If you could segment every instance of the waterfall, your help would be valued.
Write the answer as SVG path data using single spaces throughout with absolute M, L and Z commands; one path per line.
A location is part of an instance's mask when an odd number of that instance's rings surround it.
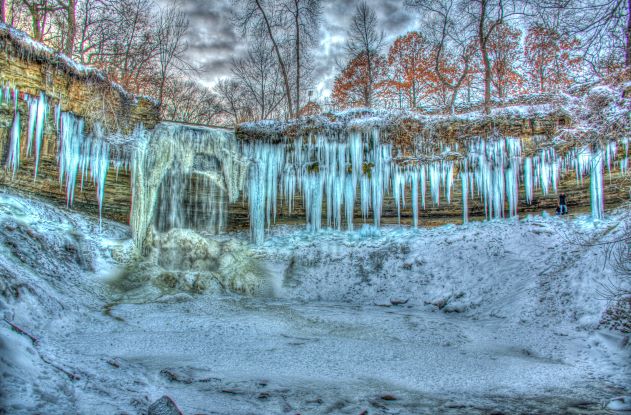
M 140 127 L 133 134 L 136 145 L 132 161 L 132 204 L 130 222 L 137 249 L 143 249 L 152 232 L 154 220 L 162 230 L 184 227 L 215 233 L 223 232 L 225 225 L 226 203 L 237 201 L 244 187 L 250 163 L 241 156 L 238 144 L 230 131 L 219 129 L 199 128 L 169 123 L 161 123 L 151 133 Z M 185 200 L 191 194 L 194 200 Z

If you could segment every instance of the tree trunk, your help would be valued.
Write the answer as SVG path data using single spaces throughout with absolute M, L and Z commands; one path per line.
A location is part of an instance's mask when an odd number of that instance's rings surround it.
M 295 6 L 295 19 L 296 41 L 295 45 L 296 61 L 296 110 L 299 114 L 300 110 L 300 92 L 301 70 L 300 47 L 300 36 L 299 1 L 301 0 L 294 0 Z
M 265 23 L 268 34 L 273 45 L 273 49 L 275 50 L 278 62 L 281 70 L 281 74 L 283 78 L 284 84 L 285 93 L 287 101 L 289 116 L 289 118 L 294 118 L 294 113 L 292 103 L 292 96 L 288 76 L 284 62 L 281 56 L 280 51 L 277 44 L 272 31 L 271 26 L 266 14 L 261 5 L 259 0 L 255 0 L 257 7 L 261 13 Z
M 368 83 L 368 87 L 365 105 L 366 107 L 371 108 L 372 106 L 373 84 L 372 63 L 370 52 L 369 49 L 366 50 L 367 56 L 367 61 Z
M 488 39 L 485 33 L 484 26 L 486 19 L 486 0 L 482 0 L 480 4 L 480 15 L 478 32 L 480 47 L 484 68 L 484 110 L 486 114 L 490 114 L 491 86 L 491 66 L 487 48 L 487 41 Z
M 0 22 L 5 23 L 6 23 L 6 0 L 0 0 Z
M 416 80 L 413 80 L 412 83 L 412 109 L 415 109 L 416 107 Z
M 76 35 L 76 0 L 68 0 L 67 7 L 67 21 L 66 36 L 64 48 L 64 52 L 68 57 L 72 58 L 74 50 L 74 46 Z
M 631 65 L 631 0 L 628 0 L 627 5 L 627 19 L 626 38 L 625 61 L 625 67 L 628 69 Z
M 42 41 L 41 21 L 41 17 L 38 12 L 34 9 L 33 8 L 31 14 L 32 22 L 33 38 L 37 41 Z

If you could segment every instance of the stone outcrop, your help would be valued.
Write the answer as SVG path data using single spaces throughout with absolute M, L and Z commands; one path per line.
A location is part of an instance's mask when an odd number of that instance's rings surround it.
M 343 140 L 349 131 L 369 131 L 372 127 L 380 129 L 382 142 L 391 143 L 398 163 L 414 163 L 428 154 L 438 154 L 445 147 L 467 149 L 467 140 L 473 137 L 511 136 L 521 139 L 523 154 L 529 155 L 550 144 L 560 129 L 573 126 L 572 116 L 564 108 L 564 96 L 539 97 L 528 106 L 496 108 L 490 116 L 474 113 L 441 116 L 404 112 L 389 112 L 374 110 L 353 110 L 342 113 L 311 116 L 287 122 L 267 122 L 237 126 L 235 135 L 238 140 L 263 140 L 281 142 L 298 136 L 309 137 L 324 131 Z M 21 93 L 37 96 L 43 91 L 49 98 L 51 108 L 59 103 L 62 111 L 72 112 L 86 120 L 86 128 L 91 129 L 97 121 L 110 131 L 128 133 L 139 123 L 152 130 L 159 122 L 159 107 L 152 99 L 134 96 L 109 81 L 103 73 L 74 63 L 64 56 L 26 38 L 23 33 L 0 24 L 0 83 L 17 88 Z M 17 173 L 5 168 L 9 151 L 9 133 L 14 117 L 13 105 L 5 100 L 0 109 L 0 185 L 25 193 L 45 198 L 60 205 L 66 205 L 66 191 L 60 182 L 57 156 L 58 139 L 51 113 L 44 134 L 38 177 L 34 180 L 34 162 L 32 157 L 23 157 Z M 129 170 L 110 167 L 106 181 L 102 217 L 122 222 L 129 222 L 131 202 L 131 179 Z M 421 225 L 462 221 L 461 188 L 456 181 L 450 204 L 442 197 L 439 205 L 433 206 L 428 194 L 425 209 L 420 209 Z M 572 172 L 560 178 L 559 189 L 568 195 L 568 204 L 571 212 L 588 211 L 590 206 L 589 177 L 578 183 Z M 626 176 L 615 170 L 611 175 L 605 174 L 605 206 L 612 209 L 628 200 L 630 184 Z M 94 215 L 99 215 L 96 188 L 89 177 L 80 178 L 81 189 L 77 186 L 73 208 Z M 518 214 L 553 212 L 557 203 L 557 196 L 536 191 L 532 203 L 526 204 L 521 187 Z M 239 229 L 249 226 L 248 204 L 242 199 L 228 206 L 228 229 Z M 297 197 L 292 214 L 279 202 L 278 223 L 304 223 L 305 214 L 301 198 Z M 397 210 L 392 197 L 385 196 L 382 223 L 397 223 Z M 477 197 L 469 200 L 469 218 L 485 218 L 484 205 Z M 412 223 L 410 192 L 405 195 L 405 206 L 401 211 L 401 223 Z M 17 109 L 21 112 L 23 136 L 27 130 L 28 108 L 21 98 Z M 361 223 L 361 213 L 357 208 L 355 223 Z M 192 205 L 190 210 L 194 215 L 196 207 Z M 22 140 L 23 154 L 26 140 Z
M 159 105 L 155 100 L 130 94 L 119 86 L 109 81 L 103 72 L 76 64 L 64 56 L 28 38 L 24 33 L 0 24 L 0 84 L 17 88 L 22 99 L 25 94 L 37 97 L 42 92 L 48 97 L 51 109 L 45 131 L 37 180 L 33 179 L 34 167 L 32 158 L 23 158 L 19 169 L 14 176 L 12 171 L 5 169 L 9 148 L 9 133 L 13 120 L 13 107 L 5 101 L 0 107 L 0 184 L 26 194 L 31 194 L 48 199 L 60 205 L 66 205 L 66 190 L 60 185 L 57 153 L 58 138 L 54 126 L 52 108 L 59 104 L 62 111 L 71 112 L 84 119 L 89 131 L 97 121 L 109 132 L 130 133 L 139 123 L 151 129 L 159 122 Z M 118 172 L 111 168 L 106 181 L 103 217 L 127 223 L 129 217 L 131 194 L 129 172 L 122 170 Z M 89 178 L 84 178 L 82 191 L 77 190 L 73 208 L 98 216 L 98 206 L 95 187 Z M 26 135 L 28 119 L 28 108 L 21 98 L 17 107 L 21 114 L 22 133 Z M 22 149 L 24 154 L 26 140 L 22 139 Z

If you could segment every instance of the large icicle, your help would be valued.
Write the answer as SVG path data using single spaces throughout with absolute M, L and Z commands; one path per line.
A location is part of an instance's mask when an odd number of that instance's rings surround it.
M 591 161 L 590 180 L 591 205 L 592 217 L 595 219 L 602 219 L 604 216 L 604 206 L 603 183 L 603 156 L 602 151 L 598 151 L 593 156 Z

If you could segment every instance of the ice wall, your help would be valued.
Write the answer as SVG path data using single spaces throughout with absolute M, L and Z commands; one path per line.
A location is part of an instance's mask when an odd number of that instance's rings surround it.
M 467 222 L 470 202 L 479 198 L 488 219 L 517 216 L 520 202 L 532 203 L 535 191 L 547 194 L 556 192 L 560 177 L 573 170 L 579 184 L 589 175 L 593 218 L 600 219 L 604 214 L 604 177 L 614 169 L 625 171 L 628 165 L 628 140 L 566 146 L 560 156 L 553 145 L 525 153 L 520 139 L 512 137 L 471 137 L 450 145 L 436 143 L 418 147 L 414 156 L 402 157 L 380 127 L 356 125 L 343 131 L 323 131 L 293 138 L 279 136 L 274 140 L 238 141 L 232 131 L 161 122 L 153 131 L 139 126 L 128 135 L 107 132 L 97 124 L 87 128 L 83 119 L 70 112 L 64 112 L 44 94 L 30 96 L 5 85 L 0 90 L 0 104 L 13 113 L 11 126 L 7 129 L 8 147 L 5 165 L 13 177 L 25 158 L 33 158 L 33 176 L 36 181 L 45 136 L 56 130 L 56 146 L 60 185 L 65 188 L 68 205 L 72 205 L 77 191 L 89 180 L 95 185 L 100 213 L 103 208 L 108 171 L 112 168 L 132 170 L 132 201 L 130 223 L 139 252 L 150 242 L 154 229 L 163 233 L 175 228 L 188 228 L 217 234 L 225 229 L 228 205 L 242 198 L 248 205 L 251 239 L 259 244 L 284 208 L 290 214 L 298 207 L 303 208 L 305 226 L 313 232 L 325 228 L 353 230 L 359 221 L 380 227 L 386 195 L 392 198 L 399 220 L 404 210 L 411 209 L 413 226 L 420 226 L 420 209 L 452 202 L 454 189 L 461 189 L 462 221 Z
M 279 201 L 291 213 L 298 196 L 302 196 L 307 230 L 316 231 L 324 227 L 353 230 L 356 210 L 359 210 L 364 221 L 370 220 L 375 227 L 380 225 L 385 194 L 390 195 L 394 201 L 399 219 L 406 202 L 406 194 L 411 194 L 412 226 L 419 226 L 419 209 L 424 209 L 430 203 L 435 206 L 451 202 L 455 181 L 461 180 L 463 223 L 468 220 L 469 199 L 478 198 L 483 203 L 486 218 L 516 217 L 521 198 L 530 204 L 536 189 L 546 195 L 557 190 L 560 176 L 574 169 L 580 182 L 585 175 L 590 175 L 593 218 L 603 218 L 603 159 L 610 168 L 618 157 L 615 144 L 591 145 L 575 148 L 561 158 L 552 147 L 543 148 L 528 156 L 522 155 L 522 140 L 513 137 L 469 138 L 464 149 L 442 146 L 439 152 L 416 157 L 394 158 L 392 145 L 383 142 L 382 132 L 377 128 L 362 131 L 350 131 L 345 134 L 316 134 L 279 142 L 252 141 L 244 144 L 242 151 L 246 158 L 252 160 L 247 192 L 252 240 L 262 242 L 266 230 L 276 222 Z M 621 169 L 628 164 L 625 156 L 619 162 Z M 430 200 L 426 200 L 428 188 Z

